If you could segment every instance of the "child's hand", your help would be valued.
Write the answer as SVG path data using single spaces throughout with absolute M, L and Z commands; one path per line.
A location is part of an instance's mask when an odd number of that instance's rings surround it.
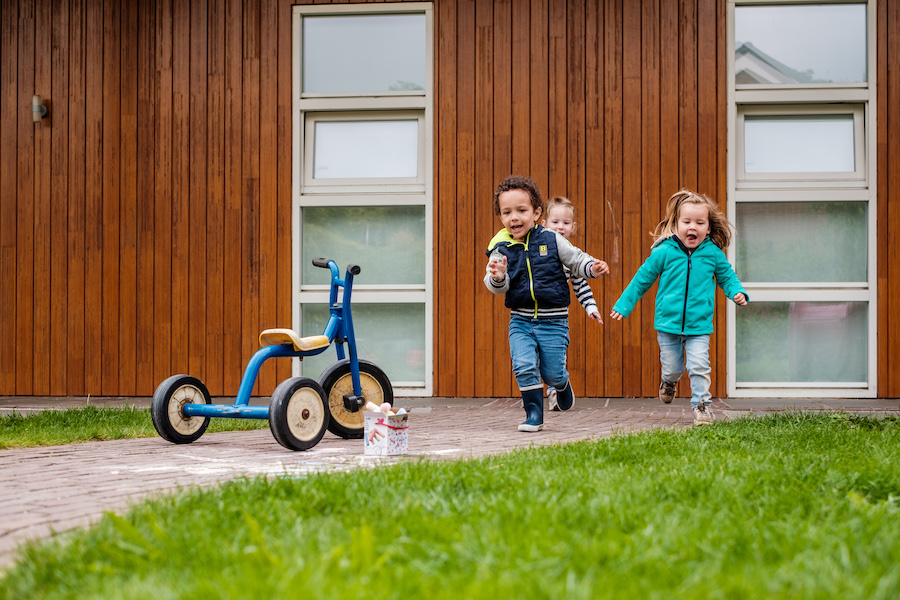
M 595 260 L 592 264 L 590 268 L 591 274 L 595 277 L 599 277 L 605 275 L 609 273 L 609 269 L 608 265 L 605 261 L 599 260 Z
M 507 268 L 507 258 L 504 254 L 500 260 L 495 259 L 491 259 L 488 264 L 487 269 L 494 281 L 501 281 L 505 279 Z
M 739 293 L 734 296 L 734 302 L 739 305 L 743 306 L 748 304 L 746 296 L 743 293 Z
M 589 317 L 595 320 L 601 324 L 603 324 L 603 320 L 598 310 L 589 314 Z
M 610 317 L 615 320 L 622 320 L 624 317 L 619 313 L 615 311 L 610 312 Z

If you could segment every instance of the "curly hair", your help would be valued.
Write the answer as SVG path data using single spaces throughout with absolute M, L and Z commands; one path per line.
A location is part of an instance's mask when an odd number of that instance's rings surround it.
M 499 198 L 500 194 L 512 190 L 521 190 L 529 194 L 532 206 L 536 211 L 539 209 L 543 210 L 543 200 L 540 189 L 535 182 L 530 177 L 514 175 L 506 178 L 496 187 L 493 197 L 493 210 L 496 215 L 500 215 Z
M 663 237 L 670 237 L 676 233 L 678 220 L 681 207 L 686 203 L 702 205 L 708 209 L 710 230 L 708 236 L 719 249 L 726 249 L 730 244 L 732 232 L 732 226 L 714 200 L 703 194 L 699 194 L 686 189 L 682 189 L 671 196 L 667 203 L 666 216 L 650 234 L 656 240 Z

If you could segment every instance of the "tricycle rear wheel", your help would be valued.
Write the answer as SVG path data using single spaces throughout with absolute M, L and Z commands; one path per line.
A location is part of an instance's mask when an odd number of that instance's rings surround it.
M 151 416 L 155 429 L 162 438 L 172 443 L 181 444 L 191 443 L 203 435 L 210 422 L 210 417 L 185 416 L 183 410 L 184 404 L 211 404 L 211 398 L 206 386 L 197 378 L 186 375 L 174 375 L 163 381 L 157 388 L 153 396 L 151 407 Z
M 331 417 L 328 429 L 334 434 L 346 439 L 361 439 L 364 434 L 364 417 L 362 409 L 355 412 L 348 411 L 344 404 L 344 395 L 354 394 L 350 362 L 347 358 L 330 366 L 320 377 L 319 381 L 326 394 L 328 407 Z M 390 381 L 384 372 L 377 365 L 360 359 L 359 363 L 361 390 L 364 400 L 379 405 L 385 402 L 393 403 L 393 393 Z
M 328 426 L 329 415 L 325 399 L 325 394 L 320 385 L 313 379 L 302 377 L 296 377 L 285 380 L 277 387 L 271 398 L 269 412 L 269 425 L 275 439 L 283 446 L 291 450 L 307 450 L 315 446 L 322 438 Z

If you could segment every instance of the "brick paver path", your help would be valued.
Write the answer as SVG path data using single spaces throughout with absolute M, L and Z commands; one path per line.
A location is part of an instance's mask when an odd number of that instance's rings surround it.
M 472 399 L 449 404 L 451 399 L 423 401 L 411 411 L 408 456 L 383 458 L 363 456 L 363 440 L 345 440 L 328 433 L 316 447 L 306 452 L 289 452 L 275 441 L 269 430 L 207 434 L 190 445 L 175 445 L 158 438 L 85 443 L 62 446 L 0 451 L 0 569 L 11 564 L 16 546 L 29 539 L 42 538 L 96 521 L 106 511 L 124 511 L 130 505 L 148 497 L 195 486 L 206 487 L 241 476 L 295 476 L 330 470 L 346 470 L 421 458 L 440 459 L 470 457 L 498 453 L 517 448 L 571 442 L 660 427 L 688 427 L 692 423 L 687 399 L 678 398 L 672 405 L 663 405 L 656 399 L 593 399 L 579 399 L 571 412 L 545 414 L 545 431 L 533 434 L 520 433 L 515 428 L 524 417 L 520 401 L 512 399 Z M 714 413 L 717 418 L 728 418 L 744 411 L 733 412 L 730 406 L 716 400 Z

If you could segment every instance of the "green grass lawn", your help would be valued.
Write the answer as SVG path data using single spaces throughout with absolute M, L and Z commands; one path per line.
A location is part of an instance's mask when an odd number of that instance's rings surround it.
M 86 406 L 75 409 L 45 411 L 26 416 L 16 414 L 0 416 L 0 449 L 58 445 L 90 441 L 98 441 L 157 436 L 148 410 L 134 407 L 104 407 Z M 268 427 L 268 422 L 264 420 L 211 418 L 208 432 L 258 429 Z
M 287 598 L 455 599 L 558 598 L 898 598 L 900 589 L 900 421 L 867 419 L 842 413 L 787 414 L 717 423 L 711 427 L 656 431 L 462 461 L 404 461 L 394 466 L 297 478 L 239 480 L 213 490 L 184 493 L 142 503 L 123 516 L 108 514 L 91 529 L 25 548 L 0 583 L 1 598 L 258 599 Z

